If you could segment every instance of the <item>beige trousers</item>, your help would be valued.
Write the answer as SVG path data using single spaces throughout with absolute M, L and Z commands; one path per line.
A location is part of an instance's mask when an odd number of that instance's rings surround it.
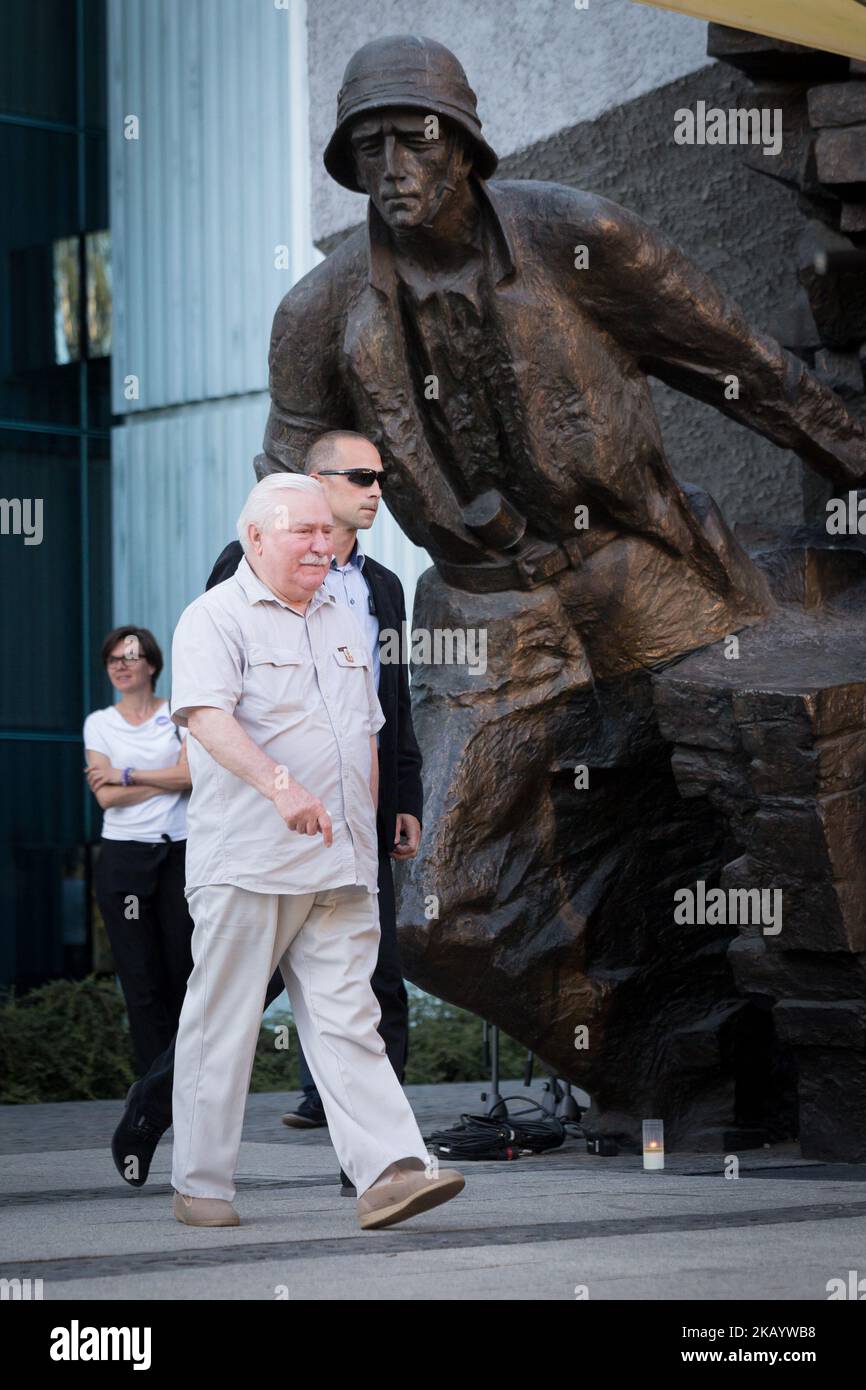
M 173 1095 L 173 1187 L 185 1195 L 232 1200 L 244 1113 L 268 982 L 278 965 L 285 982 L 299 1039 L 320 1095 L 339 1162 L 361 1196 L 390 1164 L 410 1156 L 427 1163 L 428 1153 L 411 1108 L 376 1029 L 382 1013 L 369 982 L 377 961 L 380 933 L 377 896 L 358 884 L 307 894 L 265 894 L 223 885 L 193 889 L 188 902 L 195 926 L 191 944 L 194 967 L 187 986 L 176 1040 Z

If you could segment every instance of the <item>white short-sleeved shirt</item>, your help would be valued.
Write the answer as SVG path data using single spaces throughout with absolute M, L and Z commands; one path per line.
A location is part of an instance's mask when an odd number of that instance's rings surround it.
M 176 763 L 181 749 L 177 727 L 170 717 L 168 701 L 164 701 L 151 718 L 141 725 L 132 725 L 112 706 L 94 711 L 85 720 L 83 733 L 85 749 L 105 754 L 115 768 L 163 769 Z M 109 807 L 104 810 L 102 835 L 104 839 L 159 842 L 165 834 L 173 840 L 184 840 L 187 835 L 187 811 L 189 791 L 160 793 L 134 805 Z M 187 737 L 184 729 L 180 737 Z
M 272 803 L 250 784 L 226 770 L 192 736 L 187 744 L 193 787 L 189 808 L 186 871 L 186 892 L 204 885 L 227 884 L 266 893 L 309 893 L 349 884 L 362 884 L 371 892 L 378 892 L 378 853 L 375 810 L 370 794 L 371 738 L 385 722 L 372 679 L 371 660 L 364 633 L 352 614 L 320 586 L 302 614 L 289 607 L 261 581 L 243 557 L 235 574 L 197 599 L 183 613 L 173 636 L 171 716 L 182 726 L 193 707 L 214 707 L 232 714 L 254 743 L 324 804 L 333 822 L 333 844 L 325 847 L 321 832 L 312 837 L 289 829 Z

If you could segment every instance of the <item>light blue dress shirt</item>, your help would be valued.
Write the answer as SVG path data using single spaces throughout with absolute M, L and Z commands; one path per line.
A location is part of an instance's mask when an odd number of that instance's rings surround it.
M 346 565 L 338 566 L 334 556 L 323 582 L 323 586 L 340 603 L 349 607 L 367 635 L 373 665 L 372 669 L 374 684 L 378 692 L 380 673 L 379 626 L 378 617 L 371 610 L 371 594 L 362 572 L 365 558 L 356 537 L 355 544 Z

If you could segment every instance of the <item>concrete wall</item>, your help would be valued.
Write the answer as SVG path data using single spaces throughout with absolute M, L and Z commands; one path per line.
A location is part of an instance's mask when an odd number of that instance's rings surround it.
M 387 34 L 418 33 L 439 40 L 456 52 L 476 93 L 485 135 L 500 157 L 525 148 L 579 122 L 590 122 L 624 101 L 633 100 L 663 84 L 705 66 L 706 24 L 619 0 L 589 0 L 588 9 L 577 11 L 572 0 L 439 0 L 432 6 L 425 0 L 330 0 L 309 6 L 310 112 L 313 182 L 312 225 L 316 242 L 361 219 L 364 200 L 332 183 L 321 166 L 321 155 L 333 128 L 337 95 L 347 59 L 364 43 Z
M 773 333 L 773 319 L 797 287 L 794 248 L 803 228 L 795 192 L 747 168 L 739 146 L 676 146 L 670 137 L 675 111 L 701 100 L 724 109 L 751 105 L 748 80 L 721 64 L 714 64 L 636 100 L 624 103 L 593 122 L 579 123 L 501 162 L 502 176 L 547 179 L 590 189 L 630 208 L 668 234 L 726 292 L 747 309 L 751 322 L 761 331 Z M 716 498 L 729 520 L 797 523 L 802 515 L 801 465 L 795 457 L 704 404 L 654 381 L 653 390 L 669 458 L 679 478 L 703 486 Z
M 331 131 L 344 64 L 359 45 L 385 33 L 420 32 L 448 44 L 458 55 L 477 94 L 486 137 L 501 156 L 500 176 L 547 179 L 593 190 L 631 207 L 667 232 L 726 291 L 746 306 L 755 325 L 766 332 L 793 292 L 792 250 L 802 225 L 793 192 L 747 169 L 742 148 L 674 145 L 674 111 L 699 99 L 725 107 L 754 105 L 748 80 L 707 59 L 705 23 L 621 0 L 590 0 L 585 11 L 564 0 L 442 0 L 435 7 L 413 0 L 334 0 L 309 10 L 312 231 L 317 244 L 327 250 L 363 218 L 366 200 L 339 188 L 325 173 L 320 157 Z M 799 461 L 703 405 L 655 383 L 654 390 L 671 462 L 680 478 L 703 485 L 716 497 L 729 519 L 792 523 L 803 516 Z

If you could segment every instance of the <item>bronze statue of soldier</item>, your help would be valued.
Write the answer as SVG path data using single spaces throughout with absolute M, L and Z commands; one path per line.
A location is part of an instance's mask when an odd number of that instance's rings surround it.
M 620 205 L 571 187 L 532 181 L 488 182 L 498 161 L 482 134 L 474 94 L 455 55 L 434 40 L 401 35 L 361 47 L 346 68 L 324 166 L 339 184 L 369 196 L 367 222 L 286 294 L 275 315 L 269 356 L 272 405 L 257 473 L 301 469 L 305 450 L 324 431 L 350 427 L 374 441 L 388 473 L 386 503 L 401 527 L 434 561 L 417 588 L 414 628 L 487 632 L 487 670 L 433 662 L 413 670 L 413 716 L 425 759 L 425 826 L 420 855 L 401 875 L 400 944 L 409 979 L 498 1023 L 592 1093 L 609 1128 L 632 1130 L 639 1114 L 666 1113 L 676 1136 L 717 1135 L 732 1118 L 730 1067 L 687 1078 L 669 1043 L 713 1016 L 737 1019 L 733 1048 L 749 1036 L 725 955 L 731 932 L 673 925 L 673 891 L 683 885 L 716 878 L 731 849 L 726 816 L 706 797 L 686 804 L 678 793 L 654 700 L 655 673 L 700 648 L 725 667 L 724 639 L 768 621 L 776 608 L 766 575 L 738 543 L 709 496 L 673 478 L 647 380 L 654 375 L 787 448 L 846 491 L 866 480 L 866 430 L 800 360 L 751 327 L 743 313 L 664 236 Z

